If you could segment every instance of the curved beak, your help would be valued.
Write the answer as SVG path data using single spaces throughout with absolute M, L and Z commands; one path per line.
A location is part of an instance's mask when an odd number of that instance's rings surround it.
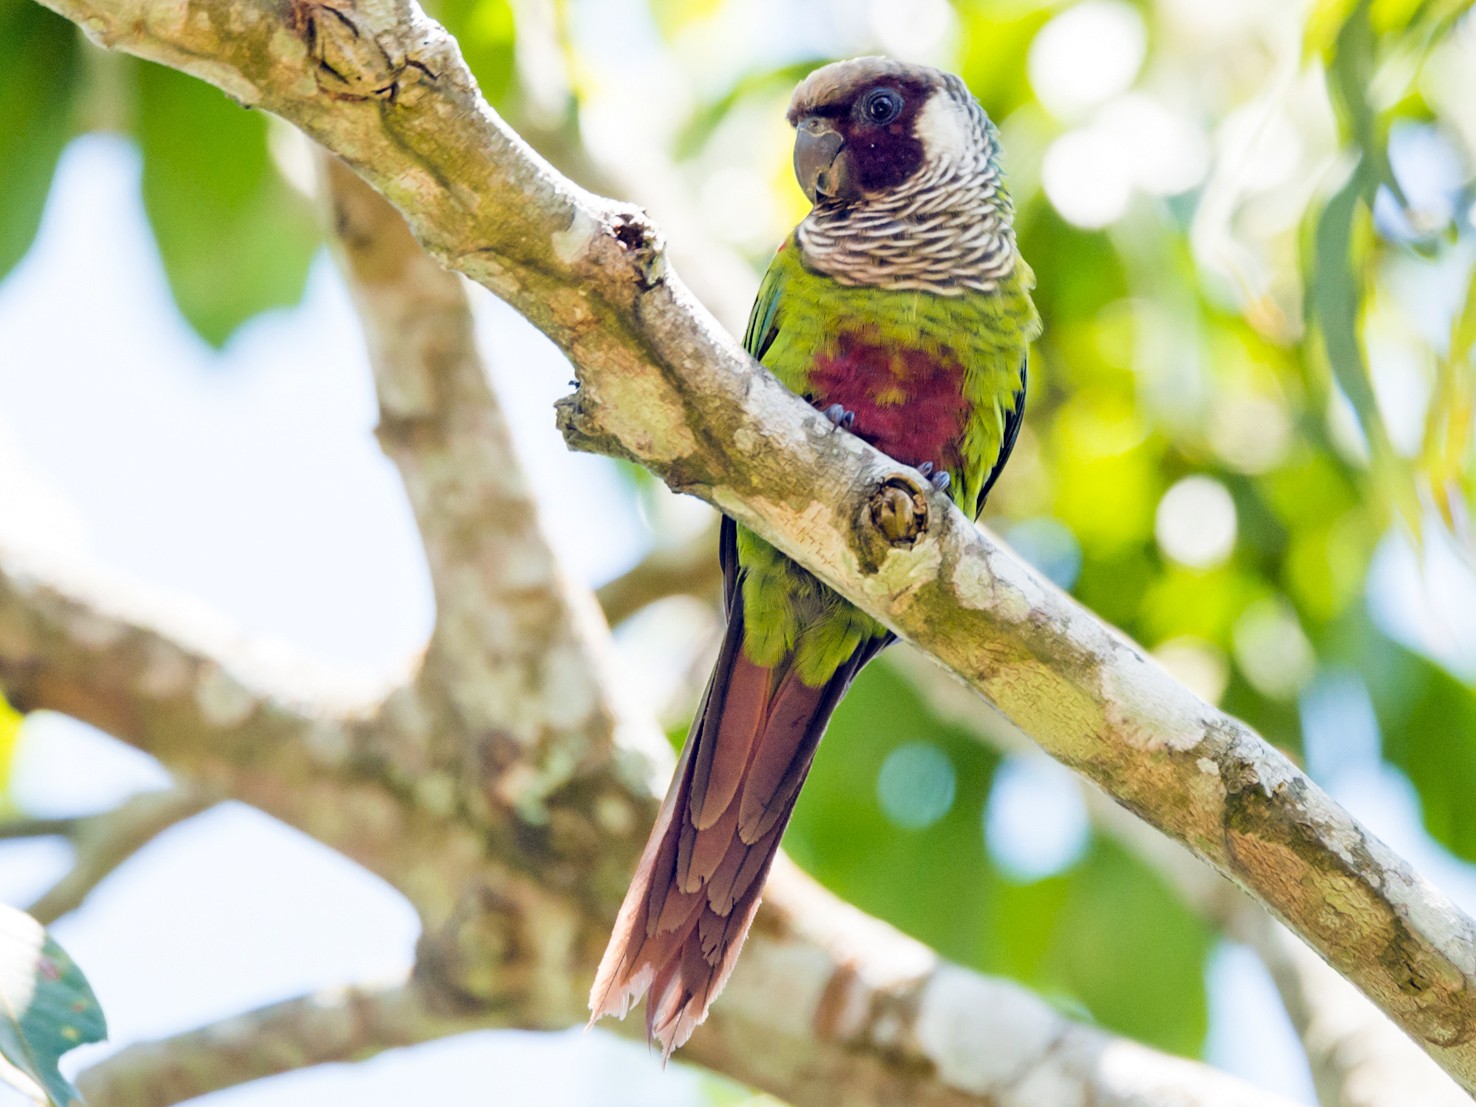
M 816 116 L 806 116 L 798 122 L 794 153 L 794 168 L 800 186 L 813 204 L 847 195 L 849 190 L 847 159 L 842 156 L 844 138 L 827 119 Z

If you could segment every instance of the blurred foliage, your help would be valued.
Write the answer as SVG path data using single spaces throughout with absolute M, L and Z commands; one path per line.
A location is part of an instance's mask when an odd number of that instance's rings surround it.
M 318 238 L 314 214 L 303 196 L 294 193 L 273 166 L 269 143 L 270 120 L 259 112 L 244 110 L 204 83 L 158 64 L 140 63 L 135 66 L 135 132 L 143 157 L 142 195 L 175 300 L 191 326 L 207 341 L 219 346 L 243 322 L 266 308 L 294 303 L 300 298 Z
M 28 0 L 0 0 L 0 103 L 7 109 L 0 113 L 0 193 L 6 200 L 0 207 L 0 277 L 10 270 L 28 249 L 37 230 L 58 157 L 70 134 L 73 99 L 78 85 L 81 47 L 73 24 Z
M 707 266 L 685 269 L 701 292 L 725 287 L 711 272 L 761 268 L 803 205 L 790 177 L 784 98 L 795 78 L 828 57 L 885 51 L 959 70 L 1001 127 L 1022 249 L 1035 268 L 1045 333 L 1033 352 L 1026 428 L 985 520 L 1084 602 L 1154 651 L 1181 679 L 1311 765 L 1335 791 L 1344 770 L 1408 777 L 1432 836 L 1463 859 L 1476 860 L 1476 637 L 1476 576 L 1473 348 L 1476 344 L 1476 18 L 1453 0 L 1319 0 L 1308 9 L 1267 0 L 923 0 L 906 6 L 833 0 L 795 7 L 781 34 L 740 0 L 638 0 L 620 6 L 557 0 L 435 0 L 426 7 L 453 31 L 489 101 L 556 163 L 592 188 L 627 190 Z M 839 711 L 786 841 L 796 858 L 838 892 L 965 963 L 1012 975 L 1119 1030 L 1193 1054 L 1205 1030 L 1204 962 L 1213 938 L 1150 872 L 1094 836 L 1045 876 L 1022 878 L 988 830 L 998 758 L 939 717 L 897 671 L 873 665 Z M 126 130 L 142 150 L 142 195 L 176 299 L 191 327 L 216 344 L 259 310 L 296 300 L 317 238 L 292 178 L 305 152 L 282 127 L 187 78 L 125 58 L 108 78 L 69 25 L 24 0 L 0 0 L 0 189 L 0 273 L 26 251 L 62 144 L 81 125 Z M 1364 707 L 1381 756 L 1348 741 L 1340 726 Z M 1441 549 L 1464 565 L 1435 591 L 1419 569 Z

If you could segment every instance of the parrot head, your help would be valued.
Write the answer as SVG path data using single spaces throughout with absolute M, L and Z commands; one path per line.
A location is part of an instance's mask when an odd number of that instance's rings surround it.
M 990 130 L 981 110 L 959 78 L 927 66 L 902 63 L 886 57 L 864 57 L 830 64 L 811 73 L 794 91 L 787 119 L 797 130 L 793 165 L 801 187 L 814 205 L 841 205 L 871 199 L 897 190 L 929 170 L 935 175 L 951 165 L 975 164 L 992 156 Z

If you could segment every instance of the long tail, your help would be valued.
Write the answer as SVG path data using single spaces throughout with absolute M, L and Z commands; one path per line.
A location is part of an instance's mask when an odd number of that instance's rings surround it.
M 889 639 L 865 641 L 822 687 L 809 687 L 791 670 L 762 668 L 749 660 L 742 649 L 744 617 L 740 595 L 734 597 L 725 638 L 672 783 L 623 904 L 590 994 L 591 1023 L 608 1014 L 623 1017 L 648 988 L 647 1029 L 668 1058 L 704 1019 L 731 972 L 759 903 L 761 890 L 828 719 L 856 673 Z

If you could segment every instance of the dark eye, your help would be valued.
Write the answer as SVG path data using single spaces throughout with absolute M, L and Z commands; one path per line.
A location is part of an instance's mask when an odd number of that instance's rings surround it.
M 895 120 L 901 112 L 903 105 L 903 97 L 896 91 L 889 88 L 879 88 L 871 91 L 863 99 L 861 105 L 862 114 L 867 121 L 876 125 L 885 125 Z

